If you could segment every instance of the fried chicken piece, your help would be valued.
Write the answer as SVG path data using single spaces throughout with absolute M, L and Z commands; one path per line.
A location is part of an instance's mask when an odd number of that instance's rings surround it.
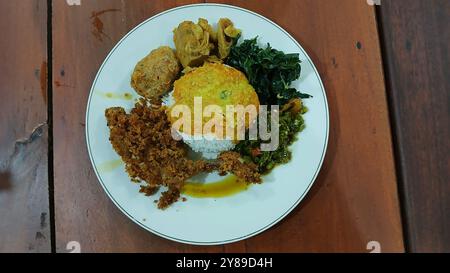
M 110 129 L 110 137 L 109 139 L 112 144 L 114 148 L 120 156 L 125 157 L 129 157 L 130 155 L 128 148 L 123 139 L 125 133 L 126 119 L 126 114 L 124 109 L 120 107 L 114 107 L 106 109 L 105 113 L 107 120 L 107 125 Z
M 213 165 L 202 160 L 193 161 L 186 158 L 186 151 L 183 143 L 174 139 L 171 133 L 171 125 L 167 118 L 165 107 L 152 105 L 147 101 L 142 98 L 129 113 L 131 114 L 126 114 L 125 109 L 118 107 L 114 107 L 106 109 L 105 114 L 110 132 L 110 140 L 114 149 L 122 159 L 125 164 L 125 168 L 132 180 L 141 180 L 147 183 L 141 187 L 140 192 L 149 195 L 155 194 L 160 186 L 167 186 L 169 191 L 162 194 L 157 207 L 164 208 L 179 199 L 179 193 L 187 179 L 201 172 L 213 170 Z
M 249 162 L 251 163 L 242 162 L 240 158 L 240 154 L 236 152 L 231 151 L 227 151 L 221 153 L 218 157 L 218 164 L 217 168 L 220 175 L 224 175 L 229 172 L 233 173 L 238 177 L 249 183 L 261 183 L 261 178 L 257 168 L 256 164 Z
M 150 196 L 156 193 L 159 189 L 159 187 L 157 186 L 152 186 L 148 185 L 144 186 L 142 185 L 141 184 L 139 192 L 145 194 L 145 196 Z
M 255 164 L 242 162 L 239 153 L 230 151 L 221 153 L 216 161 L 212 162 L 201 160 L 194 161 L 187 158 L 186 149 L 183 143 L 174 139 L 171 132 L 171 125 L 166 114 L 166 107 L 151 105 L 146 99 L 140 99 L 128 115 L 122 107 L 114 107 L 106 109 L 105 114 L 110 132 L 110 140 L 114 149 L 122 159 L 125 164 L 125 169 L 133 181 L 145 181 L 146 185 L 141 186 L 140 192 L 148 196 L 156 193 L 162 185 L 169 189 L 162 193 L 158 201 L 158 208 L 163 209 L 178 200 L 186 180 L 202 172 L 210 172 L 217 169 L 222 176 L 229 172 L 249 183 L 261 183 L 261 178 Z
M 180 190 L 176 188 L 169 188 L 167 191 L 163 192 L 162 192 L 161 196 L 158 201 L 158 208 L 160 209 L 164 209 L 166 208 L 178 200 L 180 196 Z
M 214 168 L 214 164 L 201 160 L 194 161 L 184 158 L 177 158 L 177 160 L 173 160 L 169 162 L 162 168 L 161 173 L 162 183 L 167 186 L 172 187 L 178 188 L 180 190 L 186 180 L 191 177 L 202 172 L 211 172 Z

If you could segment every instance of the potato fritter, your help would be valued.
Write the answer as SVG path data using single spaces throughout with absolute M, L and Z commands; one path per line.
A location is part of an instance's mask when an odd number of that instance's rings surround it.
M 150 52 L 147 56 L 137 63 L 131 78 L 131 85 L 139 95 L 153 101 L 157 101 L 163 95 L 168 92 L 171 87 L 171 85 L 179 73 L 180 71 L 180 65 L 173 50 L 167 46 L 162 46 Z

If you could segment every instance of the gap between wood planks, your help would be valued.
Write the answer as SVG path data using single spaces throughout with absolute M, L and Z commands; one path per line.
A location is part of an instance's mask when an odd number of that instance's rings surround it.
M 398 138 L 396 129 L 397 125 L 394 115 L 390 85 L 389 67 L 386 61 L 386 55 L 385 40 L 381 15 L 381 7 L 379 6 L 374 7 L 377 25 L 377 30 L 379 39 L 384 80 L 388 109 L 389 120 L 394 156 L 394 163 L 397 180 L 397 188 L 400 211 L 400 215 L 402 227 L 403 240 L 404 244 L 405 252 L 410 252 L 410 234 L 408 228 L 408 221 L 406 211 L 405 187 L 403 177 L 400 154 L 398 143 Z
M 56 253 L 56 241 L 55 218 L 54 189 L 54 182 L 53 151 L 53 83 L 53 55 L 52 22 L 52 0 L 47 0 L 47 101 L 48 99 L 47 108 L 48 139 L 48 168 L 49 212 L 50 235 L 51 251 L 52 253 Z

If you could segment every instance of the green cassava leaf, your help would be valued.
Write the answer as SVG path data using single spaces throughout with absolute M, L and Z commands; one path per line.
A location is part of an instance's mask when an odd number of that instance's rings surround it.
M 235 42 L 226 61 L 227 64 L 240 70 L 246 75 L 250 83 L 255 89 L 257 93 L 261 104 L 274 105 L 282 105 L 294 98 L 308 98 L 312 96 L 300 92 L 294 88 L 290 87 L 291 83 L 299 78 L 301 70 L 299 55 L 295 53 L 291 54 L 287 54 L 273 48 L 269 44 L 264 48 L 257 46 L 257 37 L 254 38 L 245 40 L 239 45 Z

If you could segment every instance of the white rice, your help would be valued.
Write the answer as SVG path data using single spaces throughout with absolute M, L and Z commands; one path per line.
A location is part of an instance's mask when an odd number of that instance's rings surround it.
M 182 138 L 183 142 L 187 144 L 194 152 L 200 153 L 203 158 L 208 159 L 216 159 L 221 152 L 230 150 L 234 148 L 235 144 L 231 139 L 218 139 L 214 134 L 198 135 L 194 136 L 182 132 L 177 130 L 177 132 Z M 170 107 L 174 102 L 172 95 L 174 91 L 171 91 L 163 100 L 163 104 Z
M 230 150 L 234 148 L 235 144 L 232 140 L 226 139 L 218 139 L 215 135 L 211 134 L 199 136 L 194 136 L 178 131 L 182 138 L 184 143 L 185 143 L 195 152 L 201 153 L 202 157 L 206 159 L 215 159 L 221 152 Z

